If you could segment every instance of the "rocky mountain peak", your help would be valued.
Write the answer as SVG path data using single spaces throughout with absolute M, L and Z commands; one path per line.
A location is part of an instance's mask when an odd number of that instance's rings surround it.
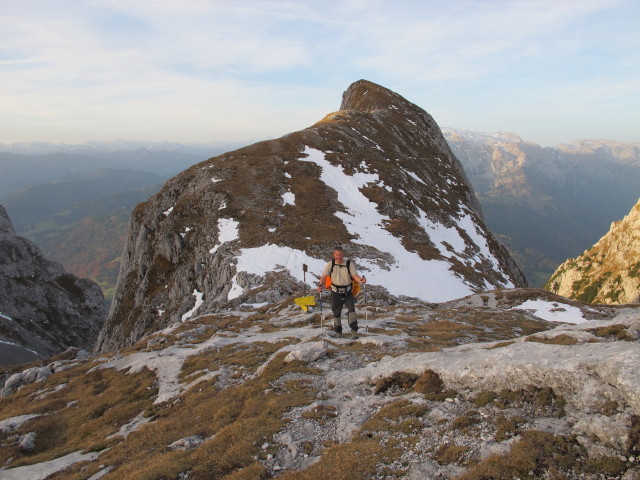
M 506 251 L 485 228 L 479 205 L 459 162 L 451 152 L 436 122 L 424 111 L 393 92 L 367 81 L 358 81 L 345 92 L 341 110 L 331 114 L 309 128 L 211 158 L 170 179 L 161 191 L 133 211 L 120 277 L 109 318 L 99 338 L 98 349 L 114 349 L 135 341 L 145 334 L 205 311 L 217 311 L 245 304 L 270 304 L 292 295 L 301 295 L 316 279 L 335 244 L 347 245 L 347 255 L 370 280 L 369 294 L 385 303 L 406 295 L 428 301 L 444 301 L 492 288 L 524 285 L 526 280 Z M 304 286 L 303 264 L 310 268 Z
M 617 304 L 622 303 L 640 302 L 640 199 L 623 220 L 612 223 L 609 231 L 592 247 L 576 258 L 570 258 L 559 266 L 547 284 L 547 288 L 569 298 L 574 298 L 589 303 Z
M 343 94 L 340 110 L 345 111 L 352 110 L 369 113 L 380 110 L 391 112 L 401 110 L 405 111 L 411 108 L 415 109 L 419 108 L 396 93 L 386 88 L 366 80 L 359 80 L 350 85 Z
M 0 204 L 0 234 L 6 234 L 15 235 L 15 231 L 12 223 L 7 213 L 5 208 Z

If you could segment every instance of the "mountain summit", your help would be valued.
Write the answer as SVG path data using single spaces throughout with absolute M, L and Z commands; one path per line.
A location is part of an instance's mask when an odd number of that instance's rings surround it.
M 511 257 L 486 229 L 479 206 L 462 167 L 449 148 L 436 122 L 428 113 L 392 91 L 362 79 L 344 91 L 341 108 L 309 128 L 220 155 L 192 167 L 169 180 L 159 193 L 133 210 L 119 281 L 110 314 L 99 338 L 97 350 L 105 351 L 131 344 L 144 335 L 203 312 L 211 312 L 246 304 L 272 303 L 291 295 L 307 293 L 336 244 L 346 245 L 347 254 L 369 280 L 369 298 L 387 302 L 400 297 L 414 297 L 425 301 L 440 302 L 491 289 L 526 285 L 526 281 Z M 304 263 L 310 268 L 308 278 L 303 272 Z

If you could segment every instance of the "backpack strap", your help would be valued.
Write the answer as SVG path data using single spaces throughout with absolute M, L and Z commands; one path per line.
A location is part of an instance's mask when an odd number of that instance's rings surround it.
M 352 289 L 351 288 L 352 282 L 347 285 L 340 285 L 334 284 L 332 281 L 332 285 L 342 293 L 343 293 Z M 350 279 L 351 278 L 350 269 L 351 260 L 347 259 L 346 263 L 346 267 L 348 271 L 349 275 Z M 332 272 L 335 265 L 335 259 L 332 259 L 332 265 L 329 273 L 329 277 L 331 277 Z M 338 265 L 341 267 L 345 267 L 345 265 Z

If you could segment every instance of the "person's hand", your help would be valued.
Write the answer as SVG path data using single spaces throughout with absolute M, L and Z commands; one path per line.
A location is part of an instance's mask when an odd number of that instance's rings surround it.
M 322 290 L 322 286 L 320 285 L 318 285 L 317 290 L 320 294 Z
M 367 282 L 366 277 L 362 277 L 361 282 L 359 282 L 363 284 Z

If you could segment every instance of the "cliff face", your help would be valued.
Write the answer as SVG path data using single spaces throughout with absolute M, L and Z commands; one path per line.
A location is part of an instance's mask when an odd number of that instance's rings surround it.
M 590 303 L 606 303 L 611 304 L 640 302 L 640 200 L 621 221 L 611 223 L 610 231 L 592 247 L 576 258 L 569 259 L 560 265 L 549 281 L 547 287 L 561 295 Z
M 168 181 L 160 192 L 133 211 L 118 285 L 110 314 L 97 344 L 100 350 L 111 350 L 134 342 L 143 335 L 202 312 L 234 307 L 244 303 L 269 303 L 304 292 L 303 263 L 309 266 L 308 284 L 321 269 L 335 244 L 342 244 L 370 283 L 370 294 L 386 302 L 405 295 L 429 301 L 445 301 L 487 289 L 525 285 L 524 277 L 508 254 L 485 228 L 480 208 L 462 168 L 448 146 L 437 124 L 425 111 L 389 90 L 361 79 L 344 92 L 341 108 L 310 127 L 274 140 L 262 142 L 201 162 Z
M 61 265 L 47 260 L 37 246 L 27 239 L 17 236 L 4 207 L 0 206 L 0 301 L 0 364 L 18 363 L 39 358 L 45 358 L 73 347 L 91 349 L 106 316 L 103 295 L 98 285 L 88 280 L 78 278 L 64 271 Z

